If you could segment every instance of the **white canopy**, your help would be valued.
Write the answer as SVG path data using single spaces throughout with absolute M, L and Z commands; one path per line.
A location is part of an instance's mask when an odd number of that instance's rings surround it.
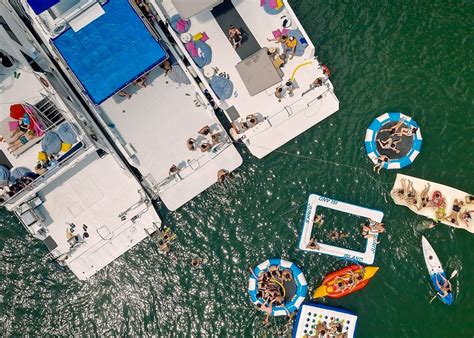
M 171 0 L 174 6 L 178 12 L 181 17 L 187 19 L 206 10 L 210 10 L 215 6 L 223 2 L 223 0 Z

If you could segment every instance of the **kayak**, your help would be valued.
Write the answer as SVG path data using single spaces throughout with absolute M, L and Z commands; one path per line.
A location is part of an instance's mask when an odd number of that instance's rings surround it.
M 365 287 L 368 283 L 371 278 L 375 275 L 379 268 L 371 266 L 365 267 L 358 265 L 354 264 L 333 272 L 327 275 L 320 286 L 317 288 L 313 294 L 313 298 L 318 298 L 326 296 L 332 298 L 338 298 L 342 297 L 359 290 Z M 334 284 L 346 281 L 351 278 L 353 278 L 353 273 L 358 273 L 362 274 L 363 278 L 351 288 L 347 289 L 343 291 L 335 291 Z
M 426 238 L 422 235 L 422 246 L 425 262 L 427 267 L 433 284 L 436 291 L 440 293 L 440 288 L 438 287 L 438 283 L 441 285 L 443 284 L 445 279 L 447 278 L 443 269 L 441 263 L 432 247 Z M 452 293 L 450 293 L 444 297 L 441 297 L 438 293 L 438 296 L 445 304 L 450 305 L 453 303 L 454 297 Z M 437 284 L 436 280 L 438 280 Z

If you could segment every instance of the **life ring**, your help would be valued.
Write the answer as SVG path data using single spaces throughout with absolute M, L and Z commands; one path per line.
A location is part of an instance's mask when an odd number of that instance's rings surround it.
M 444 199 L 441 192 L 439 191 L 434 191 L 432 195 L 432 201 L 437 205 L 435 206 L 440 207 L 442 204 Z
M 258 289 L 258 276 L 262 273 L 268 272 L 271 266 L 275 266 L 279 267 L 280 271 L 288 269 L 291 271 L 296 288 L 296 292 L 290 299 L 286 299 L 282 305 L 273 305 L 271 315 L 274 316 L 284 316 L 297 311 L 303 302 L 306 296 L 308 287 L 307 282 L 302 272 L 294 263 L 278 258 L 273 258 L 265 261 L 254 268 L 249 278 L 248 287 L 248 292 L 252 303 L 256 305 L 261 304 L 261 305 L 265 304 L 265 299 L 257 297 Z M 277 284 L 285 290 L 285 295 L 288 298 L 287 292 L 283 286 L 283 283 L 279 282 Z
M 48 88 L 49 87 L 49 83 L 47 81 L 44 77 L 39 77 L 40 82 L 42 83 L 44 87 Z
M 326 74 L 329 78 L 331 75 L 331 73 L 328 67 L 324 64 L 322 64 L 322 69 L 324 74 Z

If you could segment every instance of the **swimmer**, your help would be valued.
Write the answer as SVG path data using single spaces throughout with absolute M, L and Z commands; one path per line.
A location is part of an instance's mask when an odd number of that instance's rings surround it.
M 266 313 L 267 314 L 266 317 L 263 322 L 263 325 L 266 326 L 269 324 L 269 318 L 272 313 L 273 307 L 274 306 L 270 305 L 258 303 L 256 306 L 258 309 Z
M 343 239 L 344 238 L 349 237 L 349 234 L 345 233 L 341 230 L 333 230 L 330 234 L 330 238 L 333 240 Z
M 384 155 L 380 155 L 376 160 L 378 162 L 374 165 L 373 170 L 377 172 L 377 174 L 380 174 L 381 169 L 383 169 L 385 163 L 389 163 L 390 162 L 390 158 L 388 156 Z
M 395 141 L 392 137 L 391 137 L 384 141 L 377 139 L 377 141 L 382 149 L 386 149 L 391 150 L 398 154 L 400 151 L 401 150 L 397 149 L 397 144 L 401 142 L 402 140 L 401 138 Z
M 372 232 L 372 228 L 370 226 L 364 225 L 363 224 L 362 232 L 362 236 L 367 239 L 374 238 L 372 239 L 376 240 L 376 244 L 380 243 L 381 242 L 377 240 L 377 233 L 370 233 Z
M 320 248 L 320 247 L 317 243 L 316 238 L 311 238 L 307 245 L 307 248 L 317 250 L 321 249 Z
M 324 224 L 325 215 L 321 214 L 322 215 L 315 214 L 313 221 L 315 223 L 321 226 L 322 225 Z
M 220 169 L 217 174 L 217 179 L 218 183 L 224 183 L 227 178 L 228 178 L 230 174 L 228 170 L 222 169 Z
M 200 266 L 202 264 L 202 260 L 198 258 L 193 258 L 191 261 L 191 266 L 195 268 Z

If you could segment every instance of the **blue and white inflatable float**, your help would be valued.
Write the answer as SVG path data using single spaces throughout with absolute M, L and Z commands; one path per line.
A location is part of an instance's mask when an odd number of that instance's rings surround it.
M 383 164 L 383 169 L 399 169 L 410 165 L 415 159 L 421 151 L 422 137 L 420 129 L 417 123 L 410 117 L 399 112 L 392 112 L 381 115 L 372 122 L 367 130 L 365 138 L 365 146 L 367 154 L 374 164 L 377 164 L 381 155 L 389 156 L 389 161 Z M 384 142 L 390 138 L 393 138 L 393 141 L 397 143 L 397 152 L 390 149 L 383 149 L 379 142 Z M 412 130 L 416 130 L 413 134 L 408 136 L 400 133 L 404 128 L 410 135 Z M 390 129 L 395 127 L 400 121 L 401 123 L 397 131 L 391 131 Z
M 278 258 L 274 258 L 264 261 L 253 269 L 253 274 L 250 275 L 248 286 L 248 292 L 251 300 L 255 305 L 259 304 L 263 304 L 266 302 L 261 298 L 257 298 L 258 284 L 256 276 L 258 277 L 260 273 L 268 271 L 271 266 L 278 266 L 281 270 L 290 269 L 292 273 L 294 282 L 296 285 L 294 294 L 280 306 L 274 306 L 272 312 L 271 316 L 281 316 L 288 315 L 298 310 L 306 296 L 308 287 L 307 282 L 302 272 L 294 263 Z

